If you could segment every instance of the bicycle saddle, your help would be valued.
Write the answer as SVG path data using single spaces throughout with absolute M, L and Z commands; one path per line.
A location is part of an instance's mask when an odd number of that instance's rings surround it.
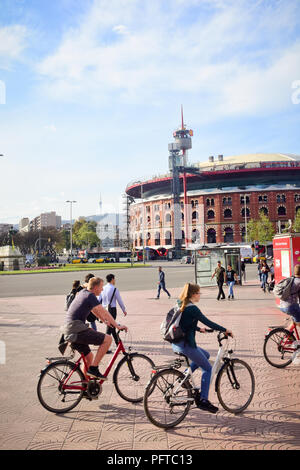
M 188 358 L 184 353 L 172 351 L 175 352 L 173 353 L 184 358 L 187 360 L 188 360 Z

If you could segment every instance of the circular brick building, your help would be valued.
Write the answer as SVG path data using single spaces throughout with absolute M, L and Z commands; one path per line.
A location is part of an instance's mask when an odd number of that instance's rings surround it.
M 249 241 L 246 234 L 247 222 L 251 219 L 258 219 L 260 212 L 266 214 L 278 230 L 290 220 L 294 220 L 296 212 L 300 209 L 300 156 L 287 154 L 265 154 L 261 153 L 228 157 L 224 158 L 221 154 L 217 158 L 209 157 L 209 161 L 193 164 L 193 169 L 199 169 L 199 174 L 187 170 L 186 177 L 186 207 L 184 203 L 184 193 L 183 174 L 180 175 L 181 192 L 180 196 L 182 245 L 197 243 L 238 243 Z M 172 182 L 171 173 L 143 181 L 131 182 L 126 189 L 126 194 L 135 200 L 130 207 L 130 235 L 135 247 L 140 249 L 143 245 L 155 248 L 163 246 L 171 249 L 174 245 L 174 221 Z

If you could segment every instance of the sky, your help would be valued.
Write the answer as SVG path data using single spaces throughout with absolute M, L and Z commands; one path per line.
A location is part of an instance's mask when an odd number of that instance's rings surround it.
M 51 0 L 0 0 L 0 155 L 0 223 L 17 224 L 22 217 L 34 218 L 42 212 L 55 211 L 65 219 L 70 218 L 70 206 L 65 200 L 74 200 L 73 218 L 100 213 L 99 201 L 101 194 L 103 212 L 114 212 L 120 209 L 121 196 L 130 182 L 168 172 L 168 143 L 173 141 L 172 133 L 181 123 L 181 105 L 183 105 L 185 125 L 194 131 L 193 147 L 189 153 L 189 162 L 206 161 L 211 154 L 228 156 L 260 152 L 300 154 L 300 1 L 293 0 Z

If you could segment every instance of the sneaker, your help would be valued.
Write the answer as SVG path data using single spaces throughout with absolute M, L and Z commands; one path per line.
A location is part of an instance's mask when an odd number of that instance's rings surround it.
M 98 367 L 92 366 L 91 365 L 87 372 L 87 376 L 88 375 L 91 377 L 101 380 L 107 380 L 107 377 L 103 376 L 99 371 Z
M 211 402 L 210 404 L 209 400 L 204 399 L 200 399 L 197 403 L 197 407 L 200 409 L 207 411 L 211 413 L 217 413 L 218 411 L 218 407 L 215 407 Z
M 228 299 L 229 301 L 231 296 L 229 294 Z
M 234 296 L 232 295 L 231 297 L 233 301 L 234 297 Z

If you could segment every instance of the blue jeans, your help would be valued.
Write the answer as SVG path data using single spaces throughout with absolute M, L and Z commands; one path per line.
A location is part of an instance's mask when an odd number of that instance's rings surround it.
M 300 322 L 300 304 L 292 304 L 287 307 L 280 307 L 280 310 L 284 313 L 288 314 L 288 315 L 292 316 L 295 322 Z
M 268 273 L 261 273 L 261 286 L 265 291 L 268 275 Z
M 201 381 L 201 389 L 200 398 L 208 399 L 212 367 L 208 360 L 210 356 L 208 352 L 203 349 L 199 347 L 194 348 L 183 342 L 173 343 L 172 346 L 173 351 L 182 353 L 188 357 L 192 361 L 190 365 L 193 373 L 199 367 L 203 370 Z
M 229 296 L 233 296 L 231 297 L 235 296 L 233 294 L 233 287 L 235 283 L 235 281 L 228 281 L 227 284 L 229 287 Z
M 162 282 L 160 283 L 159 283 L 158 287 L 157 298 L 159 298 L 161 289 L 163 289 L 163 291 L 165 291 L 170 298 L 170 294 L 167 290 L 165 286 L 165 284 L 166 283 Z

